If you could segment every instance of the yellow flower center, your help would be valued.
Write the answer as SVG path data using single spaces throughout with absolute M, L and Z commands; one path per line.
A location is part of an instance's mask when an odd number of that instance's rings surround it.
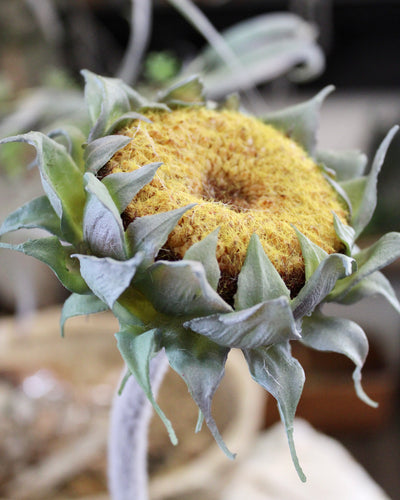
M 189 247 L 201 239 L 220 226 L 217 250 L 217 257 L 221 272 L 220 292 L 232 290 L 244 260 L 251 235 L 256 232 L 271 261 L 294 294 L 304 284 L 304 264 L 300 248 L 293 226 L 329 253 L 340 251 L 342 246 L 335 233 L 333 223 L 333 211 L 345 222 L 348 215 L 338 198 L 337 194 L 321 173 L 320 169 L 301 147 L 282 133 L 254 118 L 232 111 L 219 111 L 193 107 L 171 111 L 150 111 L 145 114 L 152 122 L 136 121 L 120 132 L 135 139 L 114 156 L 106 168 L 106 172 L 131 171 L 151 162 L 163 162 L 152 182 L 142 189 L 129 206 L 124 215 L 128 222 L 138 217 L 175 209 L 194 202 L 198 204 L 186 213 L 170 235 L 163 252 L 163 258 L 182 258 Z

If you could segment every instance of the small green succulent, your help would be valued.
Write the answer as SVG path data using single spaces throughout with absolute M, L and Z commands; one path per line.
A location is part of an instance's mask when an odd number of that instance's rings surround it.
M 143 163 L 134 169 L 106 172 L 107 166 L 118 161 L 118 152 L 138 149 L 134 134 L 124 136 L 125 126 L 136 123 L 136 131 L 149 122 L 149 113 L 174 113 L 183 109 L 218 111 L 235 107 L 238 102 L 232 97 L 219 106 L 205 100 L 201 83 L 197 78 L 191 78 L 161 94 L 152 103 L 118 79 L 105 78 L 84 70 L 86 84 L 85 95 L 91 126 L 88 137 L 73 127 L 58 130 L 50 135 L 34 132 L 3 139 L 0 143 L 25 142 L 36 148 L 38 165 L 45 194 L 16 210 L 1 224 L 0 235 L 23 228 L 41 228 L 50 232 L 49 236 L 16 245 L 1 242 L 0 247 L 17 250 L 45 262 L 71 293 L 62 310 L 61 330 L 69 317 L 111 310 L 119 321 L 120 330 L 116 335 L 118 347 L 126 364 L 128 376 L 133 375 L 164 422 L 174 444 L 176 438 L 170 422 L 156 403 L 152 390 L 149 369 L 150 360 L 164 349 L 170 365 L 184 380 L 205 421 L 219 445 L 229 457 L 234 457 L 221 438 L 211 412 L 212 398 L 223 376 L 229 349 L 241 349 L 248 364 L 251 376 L 276 399 L 287 434 L 293 461 L 301 478 L 305 479 L 296 455 L 293 438 L 293 421 L 305 378 L 301 364 L 291 355 L 291 342 L 299 342 L 317 350 L 338 352 L 350 358 L 355 364 L 354 379 L 357 395 L 368 404 L 375 405 L 361 388 L 361 372 L 368 350 L 368 340 L 360 326 L 350 320 L 323 315 L 322 304 L 329 302 L 350 304 L 372 294 L 382 294 L 399 313 L 400 306 L 389 282 L 379 270 L 400 256 L 400 233 L 388 233 L 368 248 L 361 250 L 354 244 L 372 217 L 376 203 L 377 178 L 387 149 L 397 128 L 391 130 L 379 148 L 368 174 L 364 174 L 366 159 L 362 154 L 350 152 L 335 153 L 316 150 L 315 139 L 320 105 L 330 88 L 303 104 L 263 117 L 261 121 L 286 135 L 292 149 L 302 147 L 302 155 L 309 157 L 325 188 L 343 209 L 344 217 L 332 214 L 329 221 L 337 250 L 324 250 L 298 228 L 297 219 L 301 220 L 302 204 L 295 210 L 293 222 L 285 222 L 291 241 L 291 254 L 298 247 L 302 286 L 290 289 L 257 235 L 251 235 L 240 270 L 231 278 L 234 293 L 220 293 L 222 239 L 218 235 L 218 228 L 189 243 L 177 261 L 172 235 L 175 229 L 198 224 L 193 203 L 175 208 L 131 215 L 145 186 L 157 187 L 162 161 Z M 282 182 L 290 184 L 293 174 L 289 172 Z M 323 202 L 315 198 L 316 216 Z M 245 213 L 248 208 L 234 206 L 233 211 Z M 242 168 L 250 168 L 242 152 Z M 215 204 L 230 205 L 219 197 Z M 168 141 L 169 132 L 166 128 L 162 139 Z

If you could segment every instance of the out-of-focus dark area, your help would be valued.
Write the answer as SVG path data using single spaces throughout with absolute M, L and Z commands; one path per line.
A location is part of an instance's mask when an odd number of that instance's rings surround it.
M 108 411 L 122 364 L 112 336 L 115 328 L 112 318 L 103 315 L 93 323 L 72 323 L 66 339 L 58 338 L 59 305 L 66 295 L 48 270 L 26 257 L 3 250 L 0 256 L 0 464 L 0 500 L 79 498 L 89 500 L 106 499 L 105 465 Z M 312 95 L 330 83 L 337 87 L 323 106 L 319 138 L 323 148 L 364 150 L 371 159 L 390 126 L 400 122 L 400 0 L 199 0 L 196 4 L 219 32 L 254 16 L 286 12 L 301 17 L 315 32 L 315 40 L 325 57 L 325 68 L 309 80 L 298 82 L 288 78 L 289 68 L 308 55 L 318 67 L 318 53 L 306 43 L 300 56 L 294 52 L 295 42 L 282 52 L 288 70 L 262 71 L 263 76 L 242 94 L 247 107 L 258 112 L 292 104 Z M 123 58 L 131 39 L 131 3 L 127 0 L 0 0 L 0 137 L 34 129 L 51 130 L 62 120 L 84 125 L 81 68 L 109 76 L 118 75 L 124 68 Z M 382 300 L 371 298 L 340 313 L 361 323 L 372 344 L 363 377 L 365 391 L 380 404 L 375 410 L 359 402 L 352 387 L 352 365 L 337 356 L 299 351 L 298 356 L 306 369 L 307 381 L 298 413 L 314 427 L 342 443 L 392 500 L 400 499 L 400 321 L 395 311 Z M 141 23 L 144 44 L 130 83 L 151 94 L 185 73 L 185 67 L 198 62 L 206 44 L 204 34 L 167 0 L 136 1 L 144 17 L 151 16 L 151 24 Z M 245 432 L 246 424 L 254 432 L 237 441 L 245 456 L 257 433 L 269 428 L 279 418 L 273 401 L 257 394 L 243 406 L 240 394 L 252 394 L 250 388 L 242 384 L 234 368 L 233 381 L 239 385 L 223 387 L 215 409 L 221 411 L 221 427 Z M 0 150 L 0 219 L 41 191 L 36 170 L 24 168 L 32 160 L 30 149 L 9 144 Z M 379 200 L 375 215 L 364 236 L 365 243 L 388 231 L 400 231 L 400 137 L 399 133 L 390 147 L 378 184 Z M 165 478 L 175 467 L 207 454 L 211 441 L 206 431 L 184 449 L 182 457 L 165 441 L 163 431 L 155 429 L 150 458 L 151 472 L 166 475 L 153 484 L 153 499 L 198 499 L 182 490 L 168 493 Z M 170 381 L 163 396 L 174 422 L 192 411 L 180 403 L 174 407 L 173 399 L 183 391 L 176 380 Z M 216 64 L 206 79 L 217 96 L 224 74 Z M 385 271 L 400 295 L 400 263 L 395 263 Z M 193 434 L 194 424 L 182 418 L 182 444 Z M 304 26 L 298 28 L 299 44 L 313 39 Z M 223 465 L 212 455 L 198 464 L 199 468 L 209 461 L 218 472 Z M 223 415 L 229 405 L 233 405 L 231 427 Z M 235 412 L 243 419 L 236 425 Z M 231 90 L 227 76 L 224 89 Z

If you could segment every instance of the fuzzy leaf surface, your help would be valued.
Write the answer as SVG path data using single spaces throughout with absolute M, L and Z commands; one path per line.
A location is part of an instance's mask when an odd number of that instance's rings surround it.
M 113 157 L 115 153 L 126 146 L 132 141 L 131 137 L 120 135 L 110 135 L 98 138 L 87 144 L 84 154 L 86 166 L 86 170 L 94 174 L 95 174 Z
M 139 217 L 130 223 L 126 231 L 126 239 L 130 254 L 133 255 L 139 251 L 144 251 L 146 256 L 145 262 L 148 264 L 152 262 L 161 248 L 167 240 L 169 235 L 185 212 L 195 205 L 191 204 L 184 207 L 169 211 L 147 216 Z
M 200 262 L 205 269 L 207 280 L 215 291 L 217 288 L 220 276 L 220 271 L 218 262 L 216 256 L 216 251 L 218 239 L 219 228 L 218 228 L 208 235 L 202 240 L 192 245 L 185 253 L 184 260 L 190 260 Z
M 141 281 L 136 284 L 158 311 L 171 316 L 198 316 L 207 315 L 218 312 L 231 312 L 231 308 L 215 291 L 208 282 L 206 276 L 204 268 L 199 262 L 182 260 L 173 262 L 165 261 L 158 261 L 150 267 Z
M 367 159 L 366 155 L 357 151 L 318 151 L 316 154 L 316 161 L 324 164 L 328 168 L 333 170 L 336 174 L 336 179 L 338 182 L 345 181 L 359 177 L 363 175 L 367 164 Z
M 351 256 L 355 238 L 355 231 L 353 227 L 344 224 L 334 212 L 334 226 L 336 234 L 342 243 L 345 245 L 346 255 Z
M 46 196 L 42 196 L 31 201 L 19 208 L 8 216 L 0 228 L 0 235 L 23 228 L 41 228 L 62 239 L 63 237 L 60 226 L 60 220 Z
M 377 295 L 382 295 L 400 315 L 400 304 L 393 288 L 390 282 L 383 274 L 378 271 L 376 271 L 360 281 L 360 282 L 349 290 L 345 295 L 340 297 L 340 300 L 335 299 L 336 302 L 347 305 L 353 304 L 367 297 Z
M 115 131 L 118 131 L 126 125 L 135 120 L 144 121 L 148 123 L 152 123 L 150 119 L 143 115 L 134 111 L 129 112 L 125 113 L 118 117 L 115 121 L 111 123 L 106 131 L 107 135 L 111 134 Z
M 64 336 L 65 324 L 69 318 L 77 316 L 93 314 L 108 310 L 108 306 L 96 296 L 91 294 L 84 295 L 73 293 L 64 303 L 62 310 L 60 322 L 62 336 Z
M 211 406 L 213 397 L 224 374 L 226 361 L 229 349 L 221 347 L 205 338 L 182 329 L 173 331 L 162 332 L 162 344 L 165 348 L 170 365 L 182 378 L 188 386 L 189 392 L 204 416 L 205 421 L 218 445 L 229 458 L 233 459 L 234 455 L 228 449 L 219 432 L 215 421 L 211 413 Z
M 389 132 L 381 144 L 376 153 L 370 172 L 366 177 L 360 179 L 342 183 L 342 186 L 349 195 L 352 205 L 353 210 L 352 223 L 356 233 L 356 238 L 360 235 L 370 221 L 375 210 L 377 201 L 377 183 L 378 175 L 380 171 L 388 148 L 399 127 L 395 126 Z
M 157 353 L 157 342 L 155 338 L 156 330 L 152 330 L 142 333 L 144 331 L 139 327 L 129 326 L 125 326 L 120 332 L 116 333 L 117 344 L 122 356 L 130 371 L 144 391 L 148 399 L 163 422 L 168 432 L 171 442 L 176 445 L 178 441 L 170 421 L 165 415 L 155 400 L 151 387 L 149 366 L 151 358 Z
M 325 98 L 334 90 L 334 86 L 328 86 L 320 92 L 312 99 L 303 103 L 263 116 L 262 121 L 284 131 L 290 137 L 301 145 L 309 154 L 313 155 L 316 144 L 316 134 L 318 127 L 320 107 Z
M 152 163 L 143 166 L 136 170 L 129 172 L 119 172 L 113 173 L 105 177 L 102 182 L 107 188 L 118 210 L 121 214 L 127 207 L 137 193 L 147 184 L 152 180 L 157 170 L 163 163 Z
M 225 314 L 219 314 L 193 319 L 184 323 L 185 327 L 209 338 L 213 341 L 222 346 L 233 348 L 249 349 L 278 343 L 294 339 L 298 340 L 300 336 L 297 330 L 288 298 L 282 295 L 281 297 L 257 304 L 247 309 Z
M 61 226 L 65 241 L 66 240 L 74 244 L 82 242 L 82 224 L 85 195 L 82 180 L 82 173 L 80 169 L 75 163 L 67 152 L 65 147 L 40 132 L 29 132 L 29 133 L 5 139 L 0 143 L 17 142 L 24 142 L 29 144 L 35 148 L 37 153 L 37 162 L 39 169 L 44 190 L 55 212 L 61 220 Z
M 85 294 L 89 291 L 87 285 L 80 275 L 79 268 L 76 261 L 71 257 L 75 250 L 73 247 L 62 245 L 57 237 L 51 235 L 51 237 L 32 240 L 16 245 L 9 244 L 0 242 L 0 248 L 15 250 L 35 258 L 45 263 L 51 268 L 65 288 L 73 292 Z
M 190 77 L 174 85 L 165 91 L 160 93 L 157 100 L 168 105 L 180 104 L 201 103 L 205 102 L 203 85 L 198 76 L 190 76 Z
M 81 274 L 89 287 L 95 295 L 112 309 L 116 301 L 123 292 L 128 288 L 133 277 L 143 258 L 143 254 L 139 253 L 134 257 L 125 261 L 121 261 L 110 258 L 100 258 L 92 256 L 74 254 L 79 259 Z
M 266 347 L 262 347 L 250 350 L 245 350 L 244 354 L 248 363 L 250 372 L 254 380 L 268 391 L 277 401 L 281 417 L 285 427 L 292 459 L 300 479 L 304 482 L 306 479 L 298 460 L 295 448 L 293 436 L 293 423 L 297 406 L 303 389 L 305 378 L 304 372 L 299 362 L 291 355 L 289 342 Z
M 355 263 L 354 259 L 348 257 L 340 254 L 331 254 L 323 261 L 319 265 L 312 275 L 306 282 L 304 286 L 296 297 L 292 301 L 292 308 L 295 319 L 299 319 L 306 315 L 310 314 L 325 298 L 332 290 L 338 280 L 350 275 L 355 271 Z
M 311 277 L 321 263 L 326 258 L 328 254 L 326 252 L 295 228 L 294 228 L 301 247 L 302 254 L 305 264 L 305 271 L 306 281 Z
M 85 188 L 88 193 L 88 199 L 85 207 L 83 227 L 85 240 L 89 245 L 92 252 L 98 256 L 106 256 L 118 259 L 125 259 L 125 239 L 122 221 L 118 210 L 111 196 L 106 187 L 92 173 L 86 173 L 84 177 L 85 181 Z
M 117 120 L 123 114 L 131 111 L 131 104 L 127 93 L 125 84 L 120 80 L 113 78 L 108 78 L 97 75 L 85 69 L 82 73 L 85 79 L 85 100 L 93 126 L 89 134 L 88 143 L 105 135 L 111 124 Z
M 48 135 L 50 138 L 57 137 L 64 137 L 67 144 L 67 149 L 68 153 L 72 158 L 83 174 L 84 170 L 84 154 L 82 146 L 86 142 L 86 137 L 82 130 L 76 126 L 70 125 L 63 125 L 62 127 L 51 131 Z
M 290 293 L 285 284 L 266 254 L 261 244 L 258 236 L 255 233 L 250 240 L 246 255 L 245 261 L 238 277 L 238 290 L 235 297 L 235 308 L 240 310 L 249 308 L 263 302 L 280 297 L 289 297 Z
M 334 289 L 327 299 L 330 301 L 341 301 L 350 290 L 368 276 L 393 262 L 400 257 L 400 233 L 391 232 L 383 236 L 375 243 L 369 247 L 363 250 L 353 256 L 357 264 L 358 269 L 356 273 L 338 282 Z
M 374 407 L 378 406 L 365 393 L 361 385 L 361 371 L 368 353 L 368 340 L 362 328 L 356 323 L 345 318 L 328 317 L 320 313 L 317 313 L 308 318 L 304 318 L 302 326 L 302 342 L 306 345 L 320 351 L 326 351 L 333 352 L 345 355 L 354 363 L 356 367 L 353 373 L 353 378 L 357 395 L 362 400 L 367 404 Z

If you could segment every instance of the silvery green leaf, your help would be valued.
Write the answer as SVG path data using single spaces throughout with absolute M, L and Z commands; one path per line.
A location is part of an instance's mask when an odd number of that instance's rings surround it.
M 203 335 L 220 345 L 232 348 L 251 349 L 290 340 L 298 340 L 300 336 L 297 330 L 290 306 L 289 300 L 285 295 L 281 297 L 257 304 L 249 308 L 229 313 L 212 315 L 193 319 L 184 323 L 184 327 Z
M 341 183 L 341 185 L 348 194 L 352 204 L 352 225 L 356 232 L 356 238 L 360 235 L 370 221 L 375 210 L 377 199 L 377 179 L 380 171 L 388 148 L 392 140 L 398 129 L 396 125 L 390 130 L 378 149 L 373 162 L 370 173 L 365 177 Z
M 345 225 L 335 213 L 333 213 L 334 219 L 334 226 L 336 234 L 340 240 L 345 246 L 346 251 L 346 255 L 350 256 L 352 252 L 353 247 L 355 238 L 355 229 L 351 226 Z
M 151 123 L 151 120 L 142 114 L 134 111 L 129 112 L 125 113 L 118 117 L 115 121 L 110 124 L 108 128 L 104 133 L 108 135 L 112 133 L 116 130 L 118 130 L 129 124 L 130 122 L 138 120 L 148 122 L 146 123 Z
M 116 301 L 124 291 L 128 288 L 135 273 L 143 258 L 143 254 L 139 253 L 135 257 L 124 261 L 116 260 L 107 257 L 101 258 L 86 255 L 76 254 L 74 256 L 79 259 L 81 275 L 89 287 L 95 295 L 112 309 Z
M 55 212 L 61 220 L 61 227 L 65 240 L 75 244 L 82 242 L 82 222 L 85 197 L 82 182 L 82 173 L 64 147 L 40 132 L 29 132 L 29 133 L 8 138 L 0 141 L 0 144 L 11 142 L 25 142 L 35 147 L 37 154 L 37 163 L 40 171 L 43 187 Z
M 351 218 L 353 211 L 351 200 L 348 194 L 344 188 L 343 189 L 342 185 L 335 180 L 329 175 L 325 172 L 323 175 L 324 177 L 327 181 L 333 188 L 336 192 L 339 197 L 345 205 Z
M 144 326 L 144 324 L 135 312 L 130 309 L 124 301 L 120 298 L 114 304 L 112 311 L 115 317 L 116 317 L 120 324 L 138 326 Z M 126 292 L 122 296 L 124 296 Z
M 143 333 L 143 329 L 139 327 L 129 326 L 125 326 L 121 331 L 116 334 L 118 348 L 128 368 L 144 391 L 148 399 L 163 422 L 168 432 L 171 441 L 175 446 L 178 441 L 170 421 L 165 415 L 157 403 L 154 397 L 151 386 L 149 367 L 150 361 L 157 351 L 157 343 L 155 339 L 156 330 L 151 330 Z
M 244 351 L 250 372 L 255 381 L 267 390 L 277 401 L 281 417 L 286 429 L 292 459 L 300 479 L 304 482 L 306 478 L 300 466 L 296 453 L 293 436 L 293 423 L 297 406 L 302 392 L 305 378 L 303 369 L 298 361 L 291 355 L 289 342 Z
M 107 136 L 98 138 L 87 144 L 84 153 L 86 168 L 86 170 L 95 174 L 113 157 L 115 153 L 126 146 L 132 141 L 131 137 L 120 135 L 109 135 Z
M 42 196 L 31 201 L 19 208 L 8 216 L 0 228 L 0 235 L 23 228 L 40 228 L 46 230 L 62 239 L 63 237 L 60 226 L 60 220 L 55 212 L 46 196 Z
M 85 100 L 93 126 L 89 134 L 88 143 L 107 134 L 107 132 L 112 125 L 121 116 L 132 110 L 132 92 L 130 88 L 119 79 L 102 77 L 87 70 L 81 71 L 85 79 Z
M 365 154 L 357 151 L 318 151 L 316 154 L 316 161 L 322 163 L 328 168 L 333 170 L 336 174 L 336 179 L 338 182 L 350 180 L 362 176 L 365 170 L 367 163 L 367 158 Z
M 374 407 L 378 406 L 365 393 L 361 385 L 361 371 L 368 353 L 368 340 L 362 328 L 356 323 L 347 319 L 334 317 L 328 317 L 318 313 L 308 318 L 304 318 L 302 326 L 302 342 L 306 345 L 320 351 L 326 351 L 335 352 L 347 356 L 356 366 L 353 376 L 356 392 L 359 398 L 369 405 Z
M 30 240 L 22 244 L 14 245 L 0 242 L 0 248 L 4 248 L 18 251 L 42 261 L 50 267 L 63 285 L 65 287 L 72 292 L 84 294 L 88 292 L 89 290 L 85 282 L 80 275 L 78 263 L 75 259 L 71 258 L 71 254 L 76 250 L 72 247 L 62 245 L 56 236 L 50 236 L 52 237 Z
M 306 281 L 311 277 L 318 267 L 328 256 L 327 252 L 322 249 L 299 231 L 294 227 L 295 231 L 301 247 L 302 255 L 304 260 L 305 266 L 305 273 Z
M 301 145 L 309 153 L 313 155 L 316 143 L 316 132 L 318 128 L 319 115 L 320 107 L 325 98 L 334 90 L 333 86 L 326 87 L 313 98 L 305 102 L 267 115 L 262 117 L 262 121 L 284 131 L 290 137 Z
M 393 262 L 400 257 L 400 233 L 391 232 L 381 237 L 376 243 L 354 255 L 355 260 L 358 268 L 356 273 L 338 282 L 328 298 L 329 301 L 340 301 L 349 291 L 366 277 Z
M 233 459 L 234 455 L 229 451 L 220 434 L 211 413 L 212 398 L 224 374 L 225 365 L 229 349 L 221 347 L 203 337 L 183 329 L 179 331 L 162 332 L 161 342 L 165 349 L 171 367 L 180 375 L 187 385 L 191 395 L 204 416 L 205 421 L 217 443 L 224 452 L 229 458 Z
M 240 108 L 240 97 L 238 93 L 234 92 L 225 97 L 225 98 L 222 102 L 218 104 L 218 109 L 223 110 L 227 110 L 238 111 Z
M 147 271 L 144 278 L 140 282 L 135 284 L 151 302 L 157 311 L 172 316 L 199 316 L 212 314 L 218 312 L 231 312 L 231 308 L 216 292 L 207 281 L 204 268 L 198 261 L 157 261 Z
M 125 239 L 122 221 L 118 210 L 105 185 L 92 174 L 88 172 L 84 174 L 85 188 L 88 193 L 88 197 L 84 213 L 83 229 L 85 240 L 94 254 L 103 257 L 107 256 L 118 259 L 125 259 Z
M 91 294 L 82 295 L 82 294 L 73 293 L 64 303 L 63 305 L 60 322 L 62 336 L 64 337 L 65 322 L 70 318 L 77 316 L 93 314 L 108 310 L 108 306 L 96 296 Z
M 203 103 L 205 102 L 203 85 L 198 76 L 191 76 L 183 81 L 176 84 L 164 91 L 160 92 L 157 101 L 168 105 L 175 104 L 180 104 Z
M 130 223 L 126 231 L 126 239 L 130 255 L 134 255 L 137 251 L 144 251 L 146 256 L 146 263 L 151 263 L 167 240 L 169 235 L 185 212 L 192 208 L 196 204 L 189 204 L 187 206 L 158 214 L 139 217 Z
M 389 281 L 383 274 L 378 271 L 376 271 L 360 281 L 358 284 L 351 288 L 349 292 L 343 296 L 340 297 L 340 300 L 335 299 L 336 302 L 340 302 L 342 304 L 353 304 L 367 297 L 377 295 L 382 295 L 400 315 L 400 304 L 393 288 Z
M 320 304 L 333 289 L 337 281 L 342 279 L 350 275 L 355 272 L 355 262 L 352 258 L 339 254 L 331 254 L 323 261 L 319 265 L 312 275 L 306 282 L 304 286 L 296 297 L 292 301 L 292 308 L 294 316 L 296 320 L 312 313 L 316 306 Z
M 128 172 L 118 172 L 107 175 L 102 181 L 107 188 L 118 210 L 121 214 L 127 207 L 137 193 L 147 184 L 152 180 L 157 170 L 163 163 L 152 163 L 143 166 L 136 170 Z
M 349 210 L 351 217 L 351 221 L 354 226 L 354 219 L 356 215 L 359 211 L 362 203 L 363 197 L 366 187 L 368 178 L 365 176 L 357 178 L 348 180 L 340 183 L 340 186 L 346 194 L 347 198 L 349 201 Z
M 246 309 L 259 303 L 280 297 L 289 297 L 290 293 L 282 279 L 270 261 L 263 248 L 257 235 L 253 234 L 250 240 L 247 251 L 245 261 L 238 277 L 238 289 L 235 298 L 235 309 Z
M 86 139 L 85 135 L 79 128 L 72 125 L 63 125 L 62 127 L 51 131 L 48 135 L 51 138 L 63 137 L 65 140 L 68 153 L 71 156 L 75 163 L 80 169 L 83 174 L 84 170 L 84 166 L 83 149 L 82 145 L 85 143 Z
M 215 291 L 217 288 L 220 276 L 220 271 L 218 262 L 216 256 L 216 251 L 218 240 L 219 227 L 203 239 L 190 247 L 185 253 L 184 260 L 191 260 L 199 262 L 202 264 L 205 269 L 207 280 Z

